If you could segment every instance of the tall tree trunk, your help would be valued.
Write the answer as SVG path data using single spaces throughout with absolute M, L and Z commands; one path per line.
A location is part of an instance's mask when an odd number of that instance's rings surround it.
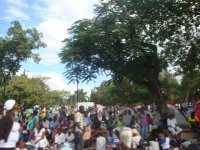
M 167 99 L 167 95 L 166 93 L 161 91 L 158 81 L 158 74 L 156 73 L 154 73 L 154 69 L 153 69 L 152 65 L 149 65 L 148 72 L 148 87 L 150 91 L 154 97 L 155 99 L 155 103 L 159 112 L 162 115 L 160 116 L 164 116 L 167 112 L 168 114 Z
M 167 101 L 167 97 L 166 93 L 161 92 L 160 87 L 158 83 L 154 78 L 153 80 L 149 81 L 149 88 L 152 94 L 155 98 L 155 103 L 159 112 L 162 115 L 160 116 L 164 116 L 167 112 L 168 113 Z

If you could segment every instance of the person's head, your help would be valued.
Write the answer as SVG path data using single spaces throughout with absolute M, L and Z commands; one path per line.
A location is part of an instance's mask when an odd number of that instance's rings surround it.
M 53 119 L 54 122 L 57 121 L 57 116 L 54 116 Z
M 84 106 L 81 105 L 79 108 L 79 111 L 82 113 L 84 113 L 84 108 L 85 110 Z
M 145 107 L 142 107 L 141 109 L 141 113 L 144 113 L 145 111 Z
M 46 121 L 46 117 L 45 117 L 42 119 L 44 123 Z
M 58 134 L 60 135 L 62 131 L 62 129 L 60 128 L 58 128 L 57 131 Z
M 175 116 L 172 112 L 169 116 L 170 119 L 173 119 Z
M 168 137 L 169 135 L 169 131 L 168 130 L 164 130 L 163 133 L 165 137 Z
M 121 113 L 119 116 L 119 120 L 123 120 L 123 115 Z
M 4 105 L 4 110 L 7 112 L 4 114 L 8 113 L 6 114 L 10 114 L 14 115 L 16 113 L 14 112 L 19 112 L 20 111 L 20 107 L 16 102 L 14 99 L 9 99 L 11 100 L 7 100 Z
M 36 116 L 38 115 L 38 111 L 36 110 L 34 110 L 33 115 Z

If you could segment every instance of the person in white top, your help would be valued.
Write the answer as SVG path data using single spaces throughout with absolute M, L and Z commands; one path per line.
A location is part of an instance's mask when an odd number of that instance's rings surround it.
M 57 149 L 61 148 L 65 142 L 65 134 L 61 132 L 61 128 L 58 128 L 57 130 L 57 134 L 55 136 L 54 141 L 54 145 L 56 148 Z
M 74 141 L 74 134 L 73 134 L 71 129 L 69 129 L 66 134 L 65 137 L 66 142 L 71 143 Z
M 99 135 L 96 139 L 96 150 L 106 150 L 106 140 L 105 135 L 106 133 L 105 132 L 101 132 L 100 134 L 99 132 Z
M 15 120 L 15 113 L 19 111 L 19 107 L 16 102 L 15 100 L 11 99 L 12 100 L 7 100 L 4 105 L 5 115 L 0 121 L 0 149 L 6 150 L 15 150 L 16 146 L 17 143 L 19 139 L 20 133 L 19 134 L 20 127 L 19 123 Z
M 48 146 L 48 142 L 46 138 L 46 132 L 45 128 L 42 128 L 42 126 L 39 122 L 36 126 L 35 135 L 34 144 L 37 149 L 43 149 L 47 147 Z
M 167 123 L 168 129 L 172 134 L 173 136 L 178 134 L 181 133 L 182 129 L 181 128 L 177 126 L 177 122 L 175 116 L 174 118 L 174 114 L 170 114 L 169 118 L 167 119 Z
M 163 134 L 164 134 L 164 136 L 161 140 L 161 142 L 162 150 L 170 150 L 170 142 L 169 133 L 166 129 Z
M 83 138 L 83 120 L 84 116 L 83 118 L 84 110 L 84 106 L 80 106 L 79 109 L 79 113 L 78 111 L 75 115 L 75 150 L 83 150 L 83 143 L 84 145 Z

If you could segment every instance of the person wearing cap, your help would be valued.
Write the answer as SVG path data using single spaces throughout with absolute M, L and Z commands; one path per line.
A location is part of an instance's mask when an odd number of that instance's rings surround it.
M 2 119 L 0 121 L 0 150 L 15 150 L 17 142 L 19 141 L 20 131 L 19 133 L 20 128 L 20 124 L 16 121 L 15 117 L 15 113 L 19 111 L 19 107 L 16 102 L 15 100 L 11 99 L 9 100 L 7 100 L 4 105 L 4 115 Z

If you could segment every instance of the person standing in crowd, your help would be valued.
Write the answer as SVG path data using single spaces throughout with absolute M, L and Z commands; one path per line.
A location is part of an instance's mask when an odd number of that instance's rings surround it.
M 7 100 L 4 105 L 4 109 L 6 112 L 5 116 L 0 120 L 0 150 L 15 150 L 17 142 L 18 142 L 20 134 L 19 129 L 20 131 L 20 125 L 15 119 L 15 112 L 17 112 L 19 111 L 19 107 L 16 102 L 15 100 L 11 99 L 9 100 Z
M 148 127 L 147 114 L 145 112 L 145 108 L 143 107 L 142 106 L 141 111 L 138 115 L 138 119 L 140 127 L 141 137 L 142 135 L 142 140 L 146 140 L 147 139 Z
M 75 115 L 75 150 L 83 150 L 84 141 L 83 140 L 83 122 L 84 116 L 83 118 L 84 112 L 84 106 L 80 106 L 79 109 L 79 113 L 78 111 Z
M 125 111 L 125 114 L 123 116 L 124 122 L 125 120 L 125 125 L 128 127 L 130 127 L 130 123 L 132 118 L 132 115 L 130 110 Z
M 85 148 L 89 147 L 90 143 L 89 145 L 90 141 L 89 143 L 91 136 L 91 128 L 90 123 L 88 119 L 88 112 L 85 111 L 83 122 L 83 126 L 84 132 L 83 136 L 84 142 L 84 148 Z
M 153 118 L 152 125 L 152 130 L 157 129 L 158 129 L 158 128 L 160 125 L 161 117 L 158 111 L 156 110 L 154 110 L 153 114 L 152 112 L 153 117 L 152 120 Z

